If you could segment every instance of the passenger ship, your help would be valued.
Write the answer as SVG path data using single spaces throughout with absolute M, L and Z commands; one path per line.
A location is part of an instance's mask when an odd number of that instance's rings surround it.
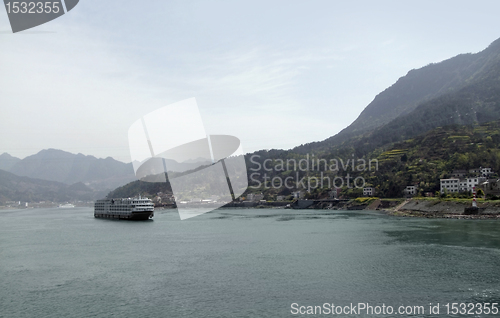
M 129 220 L 147 220 L 153 218 L 154 214 L 154 205 L 150 199 L 138 197 L 140 198 L 103 199 L 96 201 L 94 207 L 94 218 L 124 219 Z

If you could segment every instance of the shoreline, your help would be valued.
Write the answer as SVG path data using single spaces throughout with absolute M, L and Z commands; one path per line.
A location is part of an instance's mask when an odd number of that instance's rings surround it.
M 486 220 L 500 220 L 500 214 L 483 214 L 469 215 L 457 213 L 444 213 L 444 214 L 433 212 L 426 212 L 410 210 L 402 210 L 398 211 L 392 210 L 384 210 L 385 214 L 392 216 L 401 217 L 429 218 L 440 219 L 463 219 Z
M 477 204 L 478 208 L 476 213 L 466 213 L 465 210 L 471 207 L 471 200 L 457 201 L 451 201 L 436 199 L 432 200 L 426 199 L 413 199 L 408 199 L 396 207 L 391 209 L 384 209 L 388 215 L 404 217 L 440 218 L 453 219 L 500 219 L 500 207 L 499 202 L 490 201 L 482 202 Z
M 414 198 L 404 199 L 402 198 L 390 199 L 366 198 L 369 200 L 358 200 L 354 199 L 350 200 L 297 200 L 297 202 L 283 201 L 255 202 L 232 202 L 220 208 L 255 209 L 269 208 L 274 209 L 315 210 L 332 210 L 359 211 L 366 210 L 379 211 L 389 216 L 404 217 L 435 218 L 448 219 L 469 219 L 500 220 L 500 201 L 483 201 L 478 202 L 478 209 L 475 214 L 465 213 L 465 209 L 471 207 L 471 200 L 455 200 L 420 198 Z M 0 207 L 0 210 L 26 210 L 26 207 Z M 43 207 L 39 206 L 31 206 L 27 209 L 48 208 L 55 208 L 58 206 L 50 206 L 48 205 Z M 167 210 L 173 207 L 156 207 L 157 210 Z M 81 205 L 80 207 L 90 207 L 92 206 Z

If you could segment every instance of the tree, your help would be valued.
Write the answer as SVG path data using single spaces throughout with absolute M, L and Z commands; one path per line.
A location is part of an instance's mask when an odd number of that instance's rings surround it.
M 483 190 L 482 189 L 478 189 L 476 193 L 476 196 L 479 197 L 484 198 L 485 194 Z

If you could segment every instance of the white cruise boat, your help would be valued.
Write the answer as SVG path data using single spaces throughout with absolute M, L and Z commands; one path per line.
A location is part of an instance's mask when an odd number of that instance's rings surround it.
M 96 201 L 94 207 L 94 218 L 124 219 L 129 220 L 146 220 L 151 219 L 154 215 L 154 205 L 151 199 L 138 197 L 140 198 L 101 199 Z
M 68 203 L 64 204 L 61 204 L 57 207 L 62 208 L 75 208 L 75 205 L 71 204 L 72 203 Z

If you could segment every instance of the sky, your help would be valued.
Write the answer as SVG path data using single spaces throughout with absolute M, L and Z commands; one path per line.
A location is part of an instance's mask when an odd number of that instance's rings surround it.
M 128 129 L 137 119 L 161 107 L 190 98 L 196 98 L 207 134 L 233 135 L 240 138 L 244 153 L 264 149 L 289 149 L 299 145 L 328 138 L 348 126 L 377 95 L 411 70 L 461 54 L 481 51 L 500 36 L 499 22 L 500 1 L 296 1 L 155 1 L 81 0 L 74 9 L 61 17 L 35 28 L 13 34 L 5 10 L 0 9 L 0 151 L 21 158 L 52 148 L 104 158 L 109 156 L 129 163 Z

